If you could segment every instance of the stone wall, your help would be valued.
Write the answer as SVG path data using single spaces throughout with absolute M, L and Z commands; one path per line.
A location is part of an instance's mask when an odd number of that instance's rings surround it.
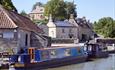
M 4 52 L 15 53 L 15 55 L 18 51 L 17 52 L 18 46 L 18 45 L 17 41 L 5 39 L 0 39 L 0 52 Z

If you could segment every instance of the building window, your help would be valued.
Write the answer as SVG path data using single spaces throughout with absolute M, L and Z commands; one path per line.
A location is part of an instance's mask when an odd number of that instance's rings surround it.
M 86 34 L 82 34 L 82 38 L 81 41 L 86 41 L 87 39 L 87 35 Z
M 65 33 L 65 31 L 66 30 L 62 29 L 62 33 Z
M 75 36 L 72 34 L 67 35 L 70 37 L 68 38 L 73 38 Z
M 3 38 L 11 39 L 14 38 L 14 32 L 3 32 Z
M 3 36 L 2 32 L 1 34 L 0 32 L 0 38 L 4 37 Z
M 28 44 L 28 34 L 26 34 L 25 39 L 25 46 L 29 45 Z
M 40 17 L 42 20 L 43 16 L 43 15 L 41 15 Z
M 43 11 L 43 9 L 40 9 L 40 11 Z
M 72 33 L 72 29 L 69 29 L 69 33 Z
M 36 16 L 32 15 L 32 20 L 34 20 L 34 17 Z
M 51 31 L 53 38 L 54 36 L 54 31 Z

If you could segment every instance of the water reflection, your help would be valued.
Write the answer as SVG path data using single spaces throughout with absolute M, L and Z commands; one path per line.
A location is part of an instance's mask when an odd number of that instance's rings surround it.
M 70 65 L 56 68 L 46 69 L 49 70 L 115 70 L 115 54 L 111 54 L 108 58 L 98 59 L 94 61 L 87 62 L 79 64 Z

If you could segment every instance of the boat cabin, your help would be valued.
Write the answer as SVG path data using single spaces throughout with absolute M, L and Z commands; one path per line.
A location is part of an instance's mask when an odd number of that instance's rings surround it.
M 88 57 L 92 58 L 93 57 L 97 58 L 96 57 L 98 58 L 99 57 L 107 57 L 108 55 L 107 48 L 104 47 L 98 44 L 87 44 L 84 48 L 85 51 L 87 51 Z
M 33 48 L 29 49 L 29 53 L 31 57 L 31 61 L 33 59 L 35 61 L 44 61 L 54 59 L 56 59 L 68 57 L 77 57 L 82 56 L 86 57 L 86 53 L 85 55 L 84 51 L 82 47 L 55 47 L 53 48 L 49 48 L 39 49 Z M 32 51 L 32 52 L 31 53 L 31 51 Z M 34 55 L 31 55 L 32 54 Z

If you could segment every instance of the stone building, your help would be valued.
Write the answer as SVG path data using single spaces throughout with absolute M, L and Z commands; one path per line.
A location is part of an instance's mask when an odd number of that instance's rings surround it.
M 48 26 L 47 25 L 42 23 L 38 23 L 38 27 L 42 30 L 43 30 L 43 34 L 47 36 L 48 36 Z
M 52 19 L 51 16 L 47 25 L 48 27 L 48 35 L 53 38 L 59 38 L 64 39 L 62 38 L 66 39 L 64 38 L 68 39 L 72 38 L 77 39 L 78 38 L 77 35 L 78 37 L 77 32 L 78 34 L 77 30 L 79 29 L 75 28 L 77 27 L 72 24 L 68 22 L 70 21 L 67 20 L 63 21 L 55 21 L 54 23 Z
M 92 39 L 94 37 L 94 33 L 92 23 L 84 17 L 80 18 L 74 18 L 72 14 L 71 15 L 69 21 L 69 22 L 75 26 L 76 26 L 76 27 L 78 30 L 78 35 L 79 41 L 84 41 Z
M 60 42 L 63 43 L 61 42 L 66 43 L 76 43 L 77 42 L 78 44 L 78 29 L 75 27 L 77 26 L 75 26 L 68 21 L 69 20 L 61 21 L 53 21 L 51 16 L 50 16 L 48 24 L 47 23 L 48 29 L 48 37 L 49 35 L 52 39 L 52 43 L 56 42 L 57 44 L 57 42 L 60 43 Z
M 42 48 L 47 47 L 48 43 L 48 42 L 47 38 L 42 35 L 43 31 L 29 19 L 26 17 L 21 15 L 16 12 L 11 11 L 4 9 L 0 4 L 0 51 L 3 50 L 3 52 L 6 48 L 6 50 L 9 49 L 14 49 L 14 48 L 18 50 L 21 48 L 29 47 L 33 47 Z
M 78 42 L 84 42 L 93 38 L 94 34 L 92 24 L 88 21 L 87 21 L 85 17 L 81 18 L 74 18 L 72 14 L 71 15 L 69 20 L 61 21 L 56 21 L 54 22 L 50 16 L 50 18 L 48 24 L 47 23 L 48 29 L 48 35 L 53 38 L 60 39 L 73 39 L 78 41 L 76 42 L 80 41 Z
M 44 14 L 43 16 L 44 12 L 44 7 L 37 5 L 35 9 L 33 9 L 29 15 L 31 20 L 44 20 L 45 18 Z

